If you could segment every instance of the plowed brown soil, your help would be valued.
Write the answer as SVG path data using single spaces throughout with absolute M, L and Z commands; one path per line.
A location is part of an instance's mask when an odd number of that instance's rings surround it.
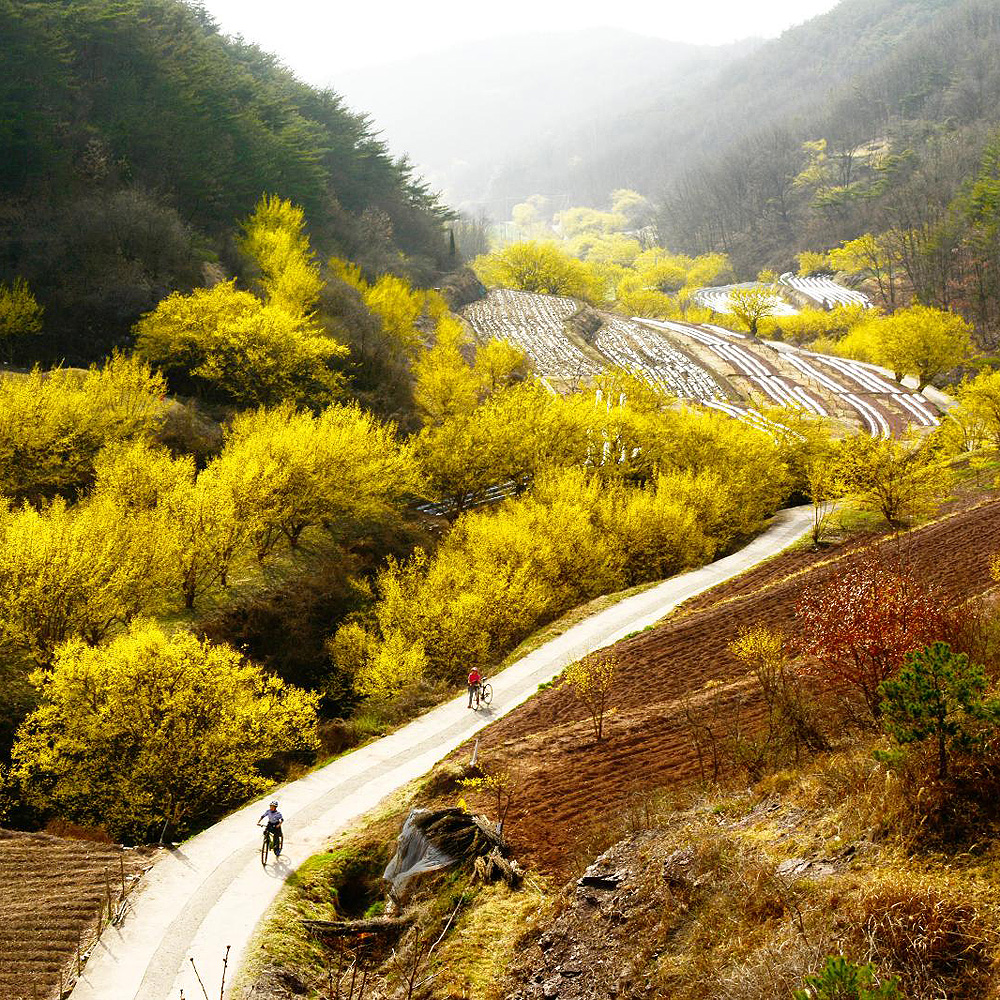
M 109 888 L 115 904 L 121 899 L 123 863 L 127 888 L 131 888 L 137 876 L 151 864 L 150 858 L 124 851 L 114 845 L 0 830 L 0 885 L 3 891 L 3 917 L 0 921 L 0 994 L 7 1000 L 49 1000 L 68 990 L 75 979 L 78 947 L 85 954 L 96 935 L 98 916 L 103 907 L 106 915 Z
M 618 644 L 619 665 L 611 702 L 616 711 L 605 721 L 606 740 L 595 746 L 587 713 L 568 688 L 558 685 L 541 693 L 482 733 L 480 753 L 484 761 L 504 760 L 521 771 L 521 786 L 508 821 L 508 832 L 529 861 L 554 874 L 568 877 L 587 834 L 627 810 L 637 794 L 692 781 L 702 773 L 682 710 L 685 699 L 710 704 L 716 718 L 734 720 L 738 712 L 749 726 L 762 711 L 728 647 L 741 627 L 758 622 L 791 631 L 794 608 L 804 589 L 826 578 L 840 560 L 855 558 L 860 546 L 850 545 L 841 550 L 788 553 L 690 603 L 657 627 Z M 869 542 L 900 561 L 917 577 L 938 585 L 957 601 L 980 595 L 993 586 L 989 568 L 991 556 L 1000 550 L 1000 501 L 994 500 L 902 536 Z M 455 761 L 468 760 L 467 747 L 456 752 Z

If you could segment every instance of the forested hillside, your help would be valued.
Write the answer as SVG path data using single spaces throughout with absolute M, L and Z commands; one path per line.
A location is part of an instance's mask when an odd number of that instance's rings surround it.
M 944 306 L 971 302 L 981 326 L 990 322 L 986 291 L 965 285 L 980 283 L 979 262 L 991 259 L 987 251 L 968 264 L 968 280 L 946 272 L 967 235 L 973 244 L 990 238 L 990 197 L 980 186 L 996 174 L 987 146 L 1000 94 L 1000 69 L 995 58 L 1000 32 L 1000 11 L 992 0 L 845 0 L 831 12 L 794 29 L 719 72 L 710 83 L 693 91 L 664 93 L 643 107 L 632 106 L 582 132 L 544 144 L 531 160 L 512 165 L 494 178 L 487 197 L 494 210 L 538 192 L 564 191 L 575 204 L 603 204 L 608 190 L 629 185 L 660 203 L 660 244 L 693 253 L 727 251 L 741 276 L 752 276 L 762 267 L 791 268 L 795 251 L 824 249 L 863 234 L 893 229 L 913 235 L 896 257 L 921 299 Z
M 859 50 L 881 47 L 881 57 L 863 61 L 859 69 L 824 93 L 815 93 L 800 114 L 742 136 L 719 156 L 707 157 L 678 181 L 665 180 L 661 226 L 667 239 L 689 247 L 728 249 L 745 268 L 781 261 L 789 250 L 822 249 L 866 232 L 894 229 L 912 234 L 910 277 L 920 297 L 947 306 L 962 296 L 948 289 L 946 257 L 961 243 L 963 233 L 989 207 L 981 201 L 974 207 L 968 199 L 976 179 L 995 172 L 983 152 L 998 121 L 1000 70 L 995 57 L 1000 34 L 1000 9 L 988 0 L 962 0 L 944 3 L 919 0 L 904 4 L 844 3 L 830 18 L 855 10 L 892 7 L 894 18 L 880 20 L 854 35 Z M 892 29 L 905 12 L 910 28 L 894 35 Z M 926 250 L 922 266 L 911 261 Z M 830 23 L 830 35 L 846 34 Z
M 313 242 L 320 251 L 350 257 L 372 274 L 392 269 L 425 284 L 447 261 L 447 244 L 441 224 L 446 212 L 405 161 L 392 158 L 364 115 L 348 111 L 337 94 L 307 87 L 265 51 L 222 36 L 202 8 L 175 0 L 0 0 L 0 281 L 24 278 L 44 308 L 44 331 L 24 344 L 30 355 L 47 360 L 91 361 L 124 342 L 135 319 L 170 291 L 202 284 L 206 266 L 222 274 L 239 266 L 232 244 L 233 220 L 249 215 L 263 191 L 291 199 L 305 208 Z
M 645 93 L 633 104 L 620 106 L 616 113 L 574 134 L 565 133 L 539 147 L 531 160 L 516 164 L 495 177 L 489 193 L 492 206 L 509 195 L 521 199 L 537 191 L 547 192 L 560 181 L 575 203 L 599 203 L 614 187 L 631 186 L 652 196 L 704 157 L 715 159 L 749 134 L 775 124 L 790 125 L 795 118 L 813 118 L 831 96 L 893 52 L 939 12 L 957 6 L 954 0 L 846 0 L 832 11 L 791 30 L 726 66 L 696 89 L 666 88 Z M 599 143 L 592 142 L 595 132 L 602 137 Z

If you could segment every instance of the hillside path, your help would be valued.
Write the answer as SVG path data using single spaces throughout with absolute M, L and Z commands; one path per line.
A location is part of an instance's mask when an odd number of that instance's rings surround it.
M 672 578 L 589 617 L 522 658 L 491 679 L 495 692 L 493 708 L 476 713 L 468 710 L 466 694 L 441 705 L 393 733 L 340 758 L 279 790 L 277 797 L 287 825 L 285 850 L 279 863 L 262 868 L 259 857 L 261 835 L 255 824 L 265 806 L 259 802 L 240 810 L 166 854 L 145 877 L 122 926 L 105 931 L 72 994 L 72 1000 L 180 1000 L 197 1000 L 203 996 L 188 959 L 193 957 L 210 996 L 218 996 L 225 947 L 231 946 L 226 988 L 234 981 L 255 927 L 293 870 L 386 796 L 429 771 L 441 759 L 495 719 L 516 708 L 572 661 L 657 622 L 677 605 L 776 554 L 810 529 L 813 509 L 807 506 L 778 512 L 767 529 L 743 549 L 702 568 Z

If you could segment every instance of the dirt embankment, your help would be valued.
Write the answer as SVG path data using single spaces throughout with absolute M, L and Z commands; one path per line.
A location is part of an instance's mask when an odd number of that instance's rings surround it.
M 700 800 L 687 809 L 660 812 L 610 848 L 564 888 L 538 923 L 525 927 L 502 984 L 505 1000 L 644 1000 L 668 996 L 674 1000 L 765 1000 L 791 996 L 834 955 L 873 964 L 878 983 L 896 979 L 899 995 L 914 1000 L 998 1000 L 1000 984 L 995 976 L 998 892 L 993 874 L 995 862 L 982 840 L 957 863 L 946 855 L 905 851 L 889 836 L 870 836 L 896 795 L 867 746 L 859 743 L 851 752 L 778 775 L 747 791 Z
M 804 589 L 826 578 L 838 560 L 851 557 L 854 546 L 843 552 L 793 552 L 774 560 L 692 602 L 659 626 L 619 644 L 619 668 L 610 702 L 615 709 L 605 723 L 607 739 L 595 746 L 586 712 L 568 688 L 556 684 L 486 730 L 481 739 L 481 759 L 510 762 L 520 773 L 521 784 L 506 828 L 525 861 L 558 876 L 568 876 L 586 855 L 589 833 L 604 829 L 636 799 L 652 790 L 690 781 L 700 775 L 699 760 L 683 716 L 684 699 L 713 700 L 719 717 L 740 711 L 749 725 L 761 708 L 750 698 L 741 668 L 728 647 L 742 627 L 758 622 L 792 632 L 794 608 Z M 876 543 L 902 560 L 916 576 L 937 584 L 957 600 L 976 596 L 991 588 L 990 559 L 1000 548 L 1000 501 L 993 501 L 895 539 L 889 537 Z M 453 754 L 454 761 L 468 760 L 468 746 Z
M 586 305 L 581 305 L 579 309 L 566 321 L 566 325 L 574 332 L 591 346 L 597 334 L 605 322 L 604 317 L 594 309 Z

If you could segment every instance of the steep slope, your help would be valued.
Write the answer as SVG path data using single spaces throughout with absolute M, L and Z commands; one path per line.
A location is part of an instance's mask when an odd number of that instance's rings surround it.
M 899 230 L 927 233 L 940 227 L 940 239 L 928 240 L 916 258 L 906 261 L 907 276 L 921 298 L 947 308 L 953 296 L 939 287 L 948 269 L 943 258 L 935 257 L 936 242 L 947 256 L 959 225 L 947 225 L 956 198 L 977 171 L 991 130 L 996 127 L 1000 80 L 995 54 L 1000 35 L 1000 10 L 989 0 L 959 0 L 950 3 L 908 2 L 853 36 L 857 50 L 872 57 L 853 63 L 849 77 L 830 69 L 824 75 L 825 89 L 805 88 L 806 102 L 771 118 L 769 109 L 754 108 L 752 131 L 734 131 L 734 141 L 718 150 L 708 150 L 680 177 L 663 174 L 657 179 L 664 206 L 660 221 L 661 236 L 687 248 L 728 250 L 745 273 L 765 265 L 792 266 L 792 251 L 827 247 L 869 231 Z

